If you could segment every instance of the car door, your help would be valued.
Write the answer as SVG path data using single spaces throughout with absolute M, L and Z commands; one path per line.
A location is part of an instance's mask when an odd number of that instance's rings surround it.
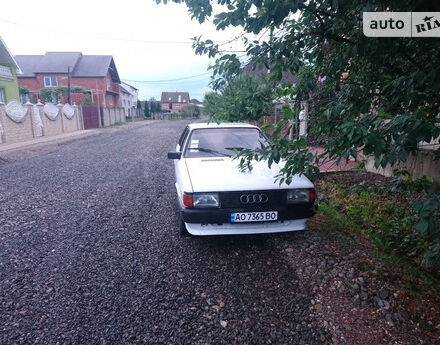
M 191 182 L 188 175 L 188 171 L 185 163 L 185 159 L 183 156 L 183 151 L 185 143 L 190 134 L 190 130 L 188 126 L 187 126 L 182 133 L 177 143 L 176 147 L 176 151 L 182 153 L 181 159 L 175 159 L 174 162 L 175 169 L 176 187 L 177 192 L 180 205 L 183 206 L 182 196 L 184 192 L 192 192 Z

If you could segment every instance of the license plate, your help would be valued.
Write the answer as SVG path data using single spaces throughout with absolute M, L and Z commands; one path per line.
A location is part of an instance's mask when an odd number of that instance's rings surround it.
M 268 211 L 264 212 L 243 212 L 231 213 L 230 218 L 230 222 L 232 223 L 245 222 L 255 222 L 276 221 L 278 218 L 278 212 L 276 211 Z

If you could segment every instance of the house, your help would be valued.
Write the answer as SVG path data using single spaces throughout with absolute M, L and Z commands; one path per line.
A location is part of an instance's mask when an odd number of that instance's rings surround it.
M 167 112 L 179 112 L 182 108 L 190 103 L 190 99 L 189 94 L 188 92 L 179 92 L 175 91 L 177 92 L 162 92 L 161 97 L 161 107 L 162 111 Z
M 190 100 L 190 104 L 200 107 L 203 107 L 203 103 L 197 99 L 195 98 L 194 98 Z
M 117 107 L 119 103 L 119 99 L 120 89 L 119 90 L 120 79 L 112 56 L 108 55 L 84 55 L 80 52 L 48 52 L 43 55 L 17 55 L 15 58 L 23 72 L 18 78 L 19 85 L 28 89 L 32 99 L 42 98 L 42 89 L 47 90 L 53 88 L 54 92 L 61 87 L 67 87 L 70 71 L 70 84 L 72 88 L 71 97 L 71 103 L 90 104 L 107 108 Z M 64 100 L 56 99 L 56 92 L 52 93 L 52 101 L 58 101 L 65 102 L 67 95 L 63 94 Z
M 17 62 L 12 55 L 6 45 L 2 38 L 0 36 L 0 103 L 7 103 L 14 99 L 18 101 L 19 99 L 19 88 L 17 79 L 17 75 L 20 75 L 22 72 Z
M 138 94 L 138 89 L 126 83 L 122 82 L 121 81 L 120 88 L 119 107 L 124 108 L 126 116 L 134 117 L 138 116 L 142 116 L 142 114 L 138 114 L 137 110 Z

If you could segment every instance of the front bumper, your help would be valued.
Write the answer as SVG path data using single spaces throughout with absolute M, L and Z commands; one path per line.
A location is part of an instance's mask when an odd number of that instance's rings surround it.
M 282 206 L 271 206 L 248 208 L 234 208 L 198 209 L 182 209 L 182 218 L 185 223 L 214 224 L 230 224 L 230 214 L 236 212 L 259 212 L 278 211 L 278 221 L 292 220 L 299 219 L 309 218 L 315 215 L 317 206 L 312 203 L 305 203 L 303 204 L 294 204 Z
M 276 206 L 256 207 L 251 209 L 247 208 L 221 209 L 182 209 L 182 218 L 186 225 L 188 232 L 194 235 L 219 235 L 242 234 L 252 234 L 271 233 L 304 230 L 307 219 L 315 215 L 317 206 L 312 203 L 307 203 L 303 204 L 296 204 L 281 206 Z M 238 212 L 266 212 L 269 211 L 278 211 L 278 220 L 273 222 L 230 223 L 230 217 L 231 213 Z
M 256 234 L 261 234 L 278 233 L 305 230 L 307 219 L 295 219 L 297 220 L 292 220 L 273 222 L 247 223 L 235 223 L 213 224 L 205 224 L 185 223 L 187 230 L 191 235 L 200 236 L 223 235 L 233 235 Z

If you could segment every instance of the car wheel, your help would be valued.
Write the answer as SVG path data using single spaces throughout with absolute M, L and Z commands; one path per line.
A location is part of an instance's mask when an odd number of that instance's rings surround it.
M 187 229 L 185 223 L 181 217 L 180 216 L 179 223 L 180 223 L 179 226 L 179 234 L 182 236 L 190 236 L 190 234 Z

